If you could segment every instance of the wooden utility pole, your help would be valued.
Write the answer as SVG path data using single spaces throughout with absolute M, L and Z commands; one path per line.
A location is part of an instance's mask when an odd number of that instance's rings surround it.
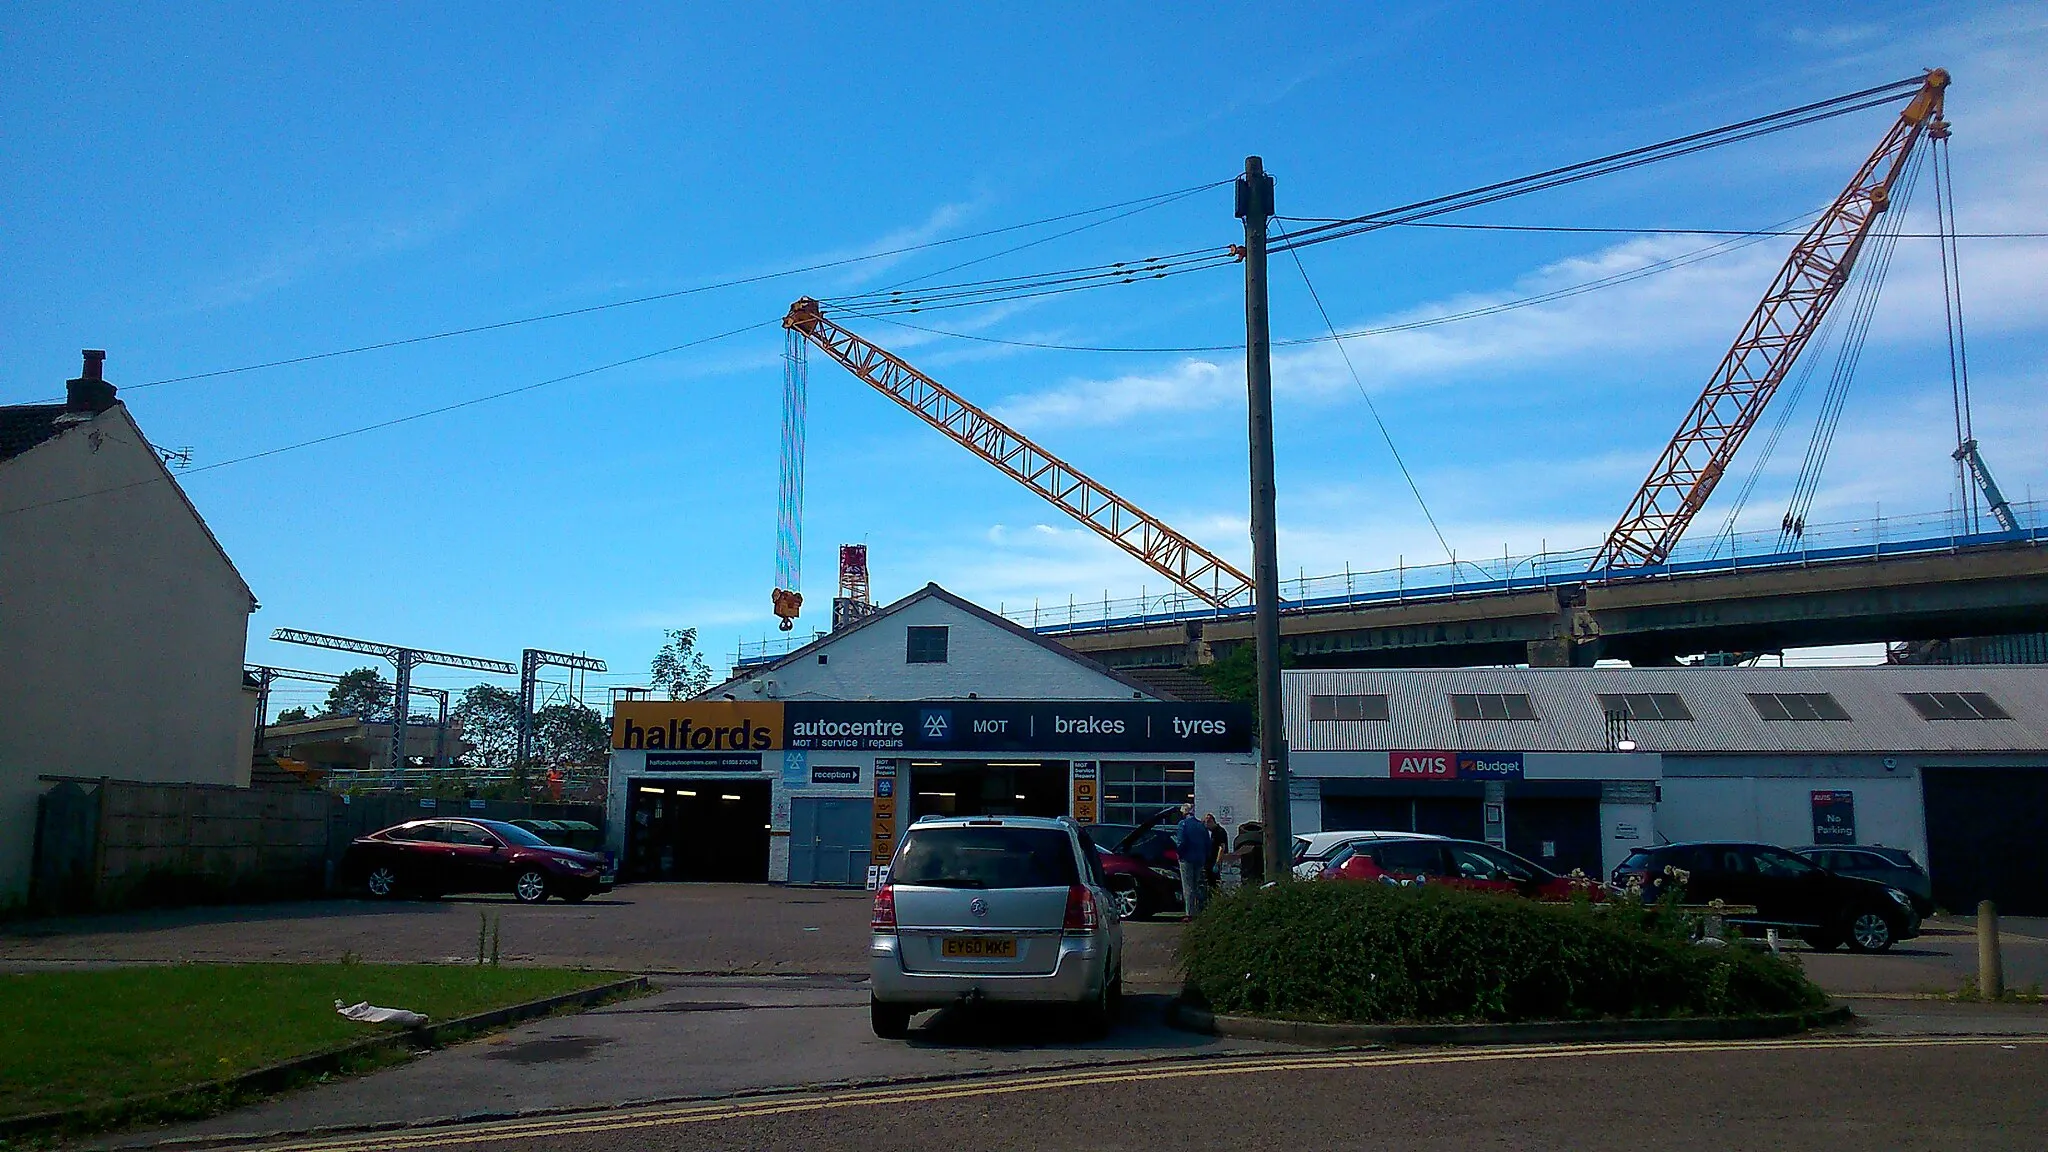
M 1236 215 L 1244 221 L 1245 237 L 1247 366 L 1256 659 L 1264 865 L 1267 875 L 1280 879 L 1291 871 L 1292 839 L 1286 736 L 1282 715 L 1274 447 L 1267 270 L 1267 229 L 1274 206 L 1274 179 L 1264 172 L 1261 157 L 1251 156 L 1236 186 Z

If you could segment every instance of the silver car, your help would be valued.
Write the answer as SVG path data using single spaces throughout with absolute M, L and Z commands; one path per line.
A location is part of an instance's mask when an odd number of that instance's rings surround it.
M 1123 957 L 1121 926 L 1100 862 L 1080 826 L 1068 818 L 1008 817 L 920 818 L 907 832 L 876 895 L 871 926 L 871 1019 L 876 1036 L 903 1038 L 915 1011 L 963 1002 L 1056 1003 L 1073 1006 L 1083 1027 L 1096 1035 L 1109 1029 L 1120 1007 Z

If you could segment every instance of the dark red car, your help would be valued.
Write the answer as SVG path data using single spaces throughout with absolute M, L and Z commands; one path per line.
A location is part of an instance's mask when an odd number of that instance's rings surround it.
M 1567 901 L 1579 890 L 1595 901 L 1603 897 L 1599 884 L 1589 880 L 1575 883 L 1517 855 L 1487 844 L 1459 839 L 1416 839 L 1365 840 L 1347 848 L 1324 867 L 1319 879 L 1397 883 L 1440 884 L 1470 890 L 1506 893 L 1547 901 Z
M 1168 816 L 1178 816 L 1178 808 L 1167 808 L 1140 825 L 1094 824 L 1083 827 L 1096 847 L 1121 919 L 1143 919 L 1165 912 L 1179 912 L 1184 904 L 1173 833 L 1157 826 Z
M 599 854 L 555 846 L 527 830 L 505 822 L 488 820 L 436 819 L 407 822 L 354 840 L 343 859 L 341 873 L 344 882 L 362 886 L 374 897 L 387 898 L 405 894 L 432 896 L 448 893 L 509 892 L 521 903 L 539 903 L 554 895 L 572 903 L 611 889 L 615 878 L 607 860 Z

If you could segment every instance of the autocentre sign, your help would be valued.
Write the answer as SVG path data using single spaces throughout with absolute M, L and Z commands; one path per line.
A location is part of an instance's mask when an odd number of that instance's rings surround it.
M 624 751 L 757 752 L 777 749 L 904 751 L 939 753 L 1062 751 L 1205 753 L 1249 752 L 1253 746 L 1251 710 L 1235 704 L 1126 701 L 1030 701 L 961 701 L 619 702 L 612 721 L 612 748 Z
M 1388 777 L 1399 780 L 1497 780 L 1520 779 L 1524 778 L 1524 754 L 1519 752 L 1456 752 L 1448 750 L 1397 750 L 1388 752 Z

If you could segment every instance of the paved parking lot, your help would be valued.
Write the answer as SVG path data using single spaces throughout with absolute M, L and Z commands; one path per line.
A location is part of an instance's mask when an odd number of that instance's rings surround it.
M 909 1043 L 879 1041 L 869 1033 L 864 982 L 869 895 L 863 892 L 729 885 L 641 884 L 577 905 L 520 906 L 505 897 L 388 902 L 344 900 L 151 912 L 14 923 L 0 930 L 0 969 L 188 961 L 331 961 L 349 953 L 368 961 L 458 961 L 473 958 L 480 916 L 498 917 L 507 961 L 642 972 L 656 976 L 657 995 L 574 1016 L 539 1021 L 437 1052 L 376 1076 L 332 1083 L 175 1130 L 126 1134 L 114 1142 L 376 1125 L 896 1078 L 1111 1064 L 1178 1056 L 1258 1053 L 1277 1047 L 1194 1036 L 1164 1027 L 1161 1008 L 1178 984 L 1173 950 L 1181 928 L 1169 920 L 1127 926 L 1129 1012 L 1111 1037 L 1078 1042 L 1046 1013 L 944 1013 L 924 1018 Z M 1945 920 L 1887 956 L 1790 950 L 1825 987 L 1850 999 L 1862 1019 L 1848 1031 L 1867 1036 L 2048 1033 L 2048 1009 L 1956 1004 L 1913 998 L 1913 994 L 1952 990 L 1976 968 L 1974 926 Z M 2011 920 L 2006 924 L 2005 965 L 2015 988 L 2048 977 L 2048 921 Z
M 504 959 L 513 962 L 607 969 L 651 974 L 829 976 L 864 976 L 870 895 L 862 891 L 678 883 L 631 885 L 574 906 L 555 901 L 524 907 L 505 897 L 448 898 L 431 901 L 336 900 L 131 913 L 23 922 L 0 928 L 0 968 L 116 962 L 334 961 L 349 953 L 369 962 L 427 962 L 474 958 L 480 916 L 498 917 Z M 1179 928 L 1161 921 L 1130 926 L 1129 983 L 1135 988 L 1171 988 L 1176 982 L 1172 948 Z
M 864 973 L 869 896 L 865 892 L 752 885 L 634 884 L 580 905 L 519 906 L 506 896 L 387 902 L 354 899 L 162 911 L 23 922 L 0 929 L 0 966 L 149 961 L 331 961 L 351 953 L 367 961 L 439 961 L 473 957 L 480 915 L 499 918 L 504 958 L 517 962 L 588 967 L 656 974 L 712 975 L 857 976 Z M 1924 935 L 1885 954 L 1817 953 L 1790 944 L 1813 977 L 1831 992 L 1904 994 L 1953 991 L 1977 971 L 1974 921 L 1945 919 L 1929 922 Z M 1129 983 L 1134 990 L 1170 991 L 1177 983 L 1173 949 L 1179 929 L 1171 920 L 1130 924 Z M 2048 919 L 2008 918 L 2003 925 L 2007 986 L 2048 985 Z

